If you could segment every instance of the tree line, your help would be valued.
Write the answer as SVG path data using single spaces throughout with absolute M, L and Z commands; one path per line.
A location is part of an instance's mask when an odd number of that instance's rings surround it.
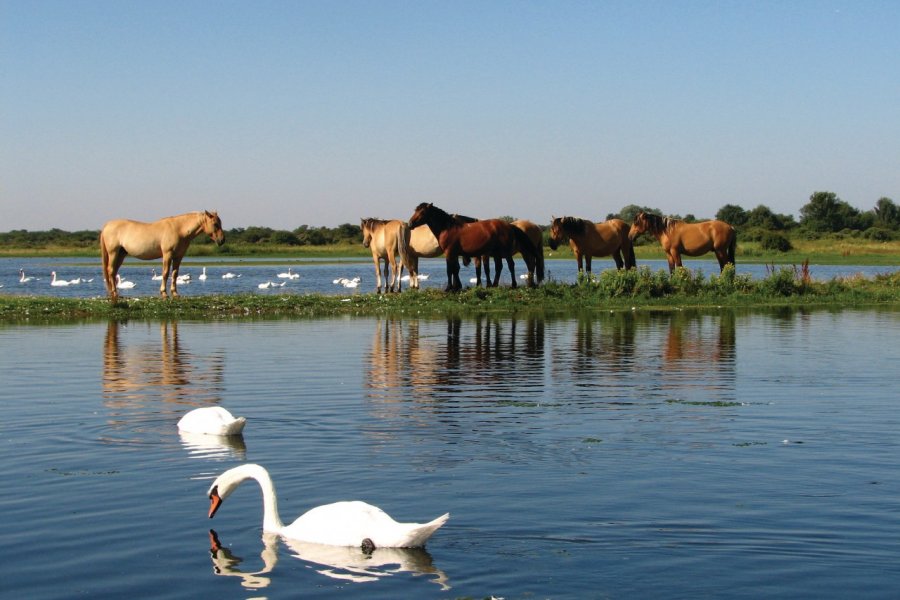
M 788 237 L 814 239 L 828 235 L 857 237 L 879 241 L 900 240 L 900 208 L 889 198 L 881 197 L 870 210 L 860 210 L 843 201 L 834 192 L 822 191 L 813 193 L 806 204 L 801 207 L 799 222 L 790 214 L 779 214 L 762 204 L 749 210 L 735 204 L 726 204 L 716 212 L 715 218 L 728 222 L 738 229 L 740 241 L 760 241 L 764 248 L 785 250 L 790 248 Z M 332 228 L 302 225 L 293 230 L 284 230 L 255 226 L 226 230 L 226 238 L 229 243 L 246 246 L 318 246 L 360 243 L 362 233 L 359 225 L 345 223 Z M 0 234 L 0 247 L 25 248 L 68 247 L 85 248 L 97 245 L 99 230 L 84 230 L 69 232 L 55 228 L 47 231 L 15 230 Z M 609 213 L 606 218 L 620 218 L 630 223 L 640 211 L 678 218 L 691 222 L 699 220 L 692 214 L 678 215 L 666 215 L 658 209 L 629 204 L 616 213 Z M 204 236 L 199 236 L 193 243 L 212 243 Z M 501 217 L 509 222 L 513 217 Z

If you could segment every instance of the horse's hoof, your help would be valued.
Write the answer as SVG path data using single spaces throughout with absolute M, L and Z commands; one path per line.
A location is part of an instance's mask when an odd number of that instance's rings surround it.
M 374 542 L 369 538 L 365 538 L 361 544 L 361 550 L 364 554 L 371 555 L 376 548 Z

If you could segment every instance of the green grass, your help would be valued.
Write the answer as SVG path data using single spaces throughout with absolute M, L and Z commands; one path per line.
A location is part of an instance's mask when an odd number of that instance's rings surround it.
M 825 282 L 811 281 L 802 268 L 776 267 L 767 278 L 754 280 L 749 275 L 738 275 L 730 266 L 720 275 L 705 276 L 699 271 L 679 268 L 672 276 L 662 270 L 651 271 L 647 266 L 628 271 L 607 270 L 591 279 L 583 278 L 576 284 L 550 282 L 537 288 L 470 288 L 456 294 L 432 289 L 384 295 L 366 294 L 339 296 L 315 294 L 266 296 L 250 294 L 194 296 L 168 300 L 156 298 L 130 298 L 114 304 L 102 299 L 0 296 L 0 322 L 39 322 L 56 319 L 202 319 L 306 318 L 344 315 L 373 317 L 377 315 L 431 317 L 492 313 L 511 315 L 571 315 L 593 311 L 670 310 L 705 307 L 900 305 L 900 273 L 865 277 L 838 278 Z

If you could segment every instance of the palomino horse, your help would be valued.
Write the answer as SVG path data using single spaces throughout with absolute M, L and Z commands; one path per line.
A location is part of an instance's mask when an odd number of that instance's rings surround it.
M 159 295 L 167 298 L 166 287 L 167 278 L 171 275 L 171 293 L 174 298 L 178 296 L 176 282 L 181 262 L 191 241 L 203 231 L 220 247 L 225 241 L 220 218 L 216 212 L 200 211 L 164 218 L 151 223 L 147 223 L 124 219 L 113 220 L 106 223 L 100 233 L 100 243 L 104 280 L 109 297 L 114 302 L 118 299 L 116 276 L 126 256 L 130 255 L 143 260 L 162 258 L 162 278 Z
M 410 260 L 409 256 L 410 228 L 405 222 L 398 220 L 384 220 L 368 218 L 361 220 L 361 227 L 363 234 L 363 245 L 371 250 L 376 272 L 376 290 L 379 294 L 382 289 L 381 260 L 384 260 L 384 292 L 393 292 L 396 282 L 396 292 L 401 290 L 401 277 L 404 264 L 409 271 Z M 401 264 L 398 270 L 396 257 L 399 253 Z M 389 266 L 391 271 L 390 283 L 388 283 L 388 274 Z
M 597 223 L 584 219 L 573 217 L 552 218 L 549 246 L 554 251 L 566 237 L 576 258 L 579 273 L 583 272 L 583 263 L 585 263 L 587 273 L 591 274 L 592 257 L 612 256 L 618 269 L 636 267 L 636 260 L 632 242 L 628 236 L 628 226 L 622 219 L 610 219 L 602 223 Z
M 639 212 L 630 228 L 629 237 L 632 241 L 645 232 L 649 232 L 657 238 L 666 254 L 670 271 L 682 266 L 681 255 L 698 256 L 714 251 L 722 271 L 727 263 L 735 264 L 736 236 L 734 228 L 726 222 L 715 220 L 692 223 L 687 223 L 681 220 L 664 217 L 651 213 Z
M 500 256 L 506 258 L 511 274 L 513 288 L 517 286 L 512 256 L 517 250 L 522 253 L 529 271 L 533 271 L 536 260 L 536 251 L 528 237 L 519 229 L 501 220 L 496 219 L 482 220 L 469 223 L 461 223 L 451 215 L 429 203 L 421 203 L 416 209 L 409 221 L 410 228 L 427 224 L 438 241 L 444 253 L 446 260 L 448 280 L 446 291 L 462 289 L 459 274 L 458 257 Z M 499 279 L 499 268 L 495 279 Z

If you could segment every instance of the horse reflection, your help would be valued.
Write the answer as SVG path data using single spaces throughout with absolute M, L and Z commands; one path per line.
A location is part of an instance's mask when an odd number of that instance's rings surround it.
M 735 359 L 735 346 L 736 336 L 734 311 L 723 311 L 718 317 L 702 315 L 690 312 L 680 312 L 671 316 L 663 353 L 665 365 L 673 366 L 676 361 L 689 361 L 701 365 L 707 363 L 733 363 Z
M 447 319 L 445 333 L 431 329 L 432 322 L 413 319 L 384 319 L 378 321 L 370 352 L 367 382 L 374 396 L 383 401 L 403 402 L 408 394 L 424 403 L 433 400 L 435 391 L 450 392 L 462 385 L 509 386 L 528 382 L 530 393 L 538 393 L 540 388 L 529 384 L 541 381 L 544 358 L 544 319 L 538 318 L 520 319 L 481 315 L 470 319 L 451 317 Z
M 370 553 L 365 553 L 358 547 L 343 547 L 309 543 L 285 538 L 280 538 L 293 557 L 325 568 L 315 567 L 317 572 L 333 579 L 358 583 L 374 582 L 386 577 L 402 573 L 410 573 L 414 575 L 430 575 L 429 580 L 440 586 L 443 591 L 450 589 L 446 574 L 434 565 L 431 555 L 423 548 L 377 548 Z M 210 529 L 210 551 L 214 571 L 216 575 L 240 577 L 242 587 L 253 589 L 263 588 L 269 585 L 271 579 L 261 576 L 273 571 L 278 561 L 278 536 L 273 534 L 263 534 L 264 549 L 261 553 L 264 568 L 251 572 L 244 572 L 238 566 L 244 561 L 222 546 L 215 531 Z
M 183 348 L 179 336 L 178 322 L 162 322 L 158 323 L 160 342 L 141 340 L 142 327 L 153 327 L 149 324 L 131 325 L 117 321 L 109 321 L 105 337 L 103 351 L 102 391 L 105 405 L 112 410 L 140 410 L 153 401 L 184 405 L 171 409 L 180 413 L 184 409 L 220 403 L 223 386 L 224 356 L 218 352 L 199 358 Z M 158 413 L 158 407 L 154 407 L 151 412 Z

